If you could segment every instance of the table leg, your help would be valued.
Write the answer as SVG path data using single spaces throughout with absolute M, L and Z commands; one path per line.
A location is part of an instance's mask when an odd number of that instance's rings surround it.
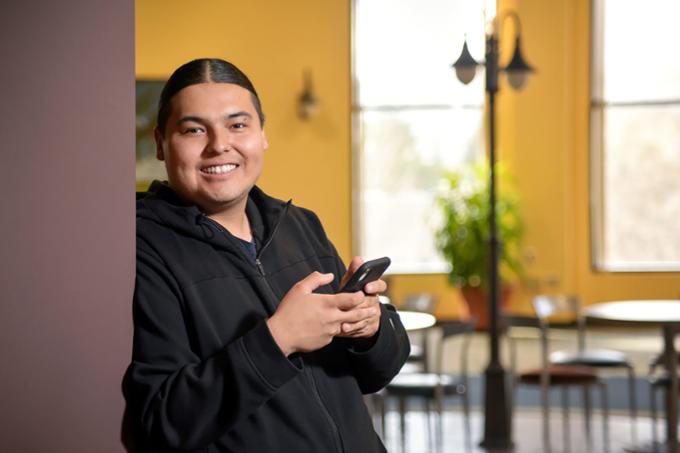
M 668 453 L 678 453 L 677 432 L 678 412 L 678 404 L 677 400 L 678 392 L 678 378 L 677 371 L 678 359 L 674 344 L 675 329 L 668 325 L 664 325 L 664 345 L 665 357 L 671 381 L 670 387 L 666 393 L 667 436 Z

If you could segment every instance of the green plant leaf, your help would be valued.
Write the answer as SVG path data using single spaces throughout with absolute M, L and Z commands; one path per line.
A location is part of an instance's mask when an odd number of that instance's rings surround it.
M 442 189 L 435 202 L 442 214 L 443 224 L 435 233 L 436 245 L 443 257 L 449 262 L 451 269 L 449 276 L 450 283 L 457 286 L 481 286 L 488 289 L 488 273 L 490 229 L 489 224 L 490 201 L 489 196 L 489 167 L 487 161 L 480 161 L 473 165 L 466 166 L 446 174 L 443 180 Z M 504 165 L 496 163 L 497 184 L 496 217 L 500 248 L 499 255 L 501 278 L 504 281 L 521 278 L 524 272 L 521 259 L 521 243 L 524 232 L 524 228 L 521 216 L 519 199 L 514 182 Z

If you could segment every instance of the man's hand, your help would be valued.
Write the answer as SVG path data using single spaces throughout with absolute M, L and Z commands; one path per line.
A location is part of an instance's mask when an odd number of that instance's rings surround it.
M 387 285 L 385 281 L 379 280 L 366 284 L 363 289 L 363 293 L 355 293 L 363 295 L 363 301 L 351 310 L 367 310 L 368 316 L 358 321 L 352 322 L 346 322 L 342 324 L 340 336 L 354 338 L 369 338 L 376 334 L 380 325 L 380 317 L 381 313 L 378 295 L 387 290 Z M 353 275 L 363 262 L 361 257 L 356 256 L 352 260 L 347 272 L 340 282 L 341 288 L 349 278 Z
M 319 287 L 331 283 L 334 278 L 333 274 L 322 274 L 315 271 L 294 285 L 284 297 L 274 314 L 266 321 L 273 337 L 279 347 L 286 356 L 296 352 L 309 352 L 322 348 L 331 342 L 333 337 L 343 332 L 342 326 L 348 325 L 354 326 L 373 316 L 375 311 L 374 306 L 365 306 L 365 297 L 362 292 L 352 293 L 341 293 L 332 295 L 312 293 Z

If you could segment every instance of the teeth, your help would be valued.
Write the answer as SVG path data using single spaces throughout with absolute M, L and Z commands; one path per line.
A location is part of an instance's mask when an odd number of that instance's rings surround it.
M 213 166 L 205 168 L 202 171 L 209 174 L 222 174 L 227 173 L 235 169 L 237 165 L 233 164 L 224 164 L 226 165 Z

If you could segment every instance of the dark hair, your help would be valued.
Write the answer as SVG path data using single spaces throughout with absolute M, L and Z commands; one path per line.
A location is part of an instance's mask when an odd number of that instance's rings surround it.
M 259 118 L 261 125 L 264 125 L 264 116 L 258 95 L 253 85 L 246 75 L 234 65 L 224 60 L 213 58 L 203 58 L 188 62 L 176 69 L 167 81 L 161 93 L 158 105 L 157 126 L 161 134 L 164 135 L 166 124 L 171 112 L 171 107 L 170 103 L 173 96 L 182 89 L 192 85 L 211 82 L 216 83 L 228 83 L 237 85 L 248 90 L 251 94 L 252 101 Z

